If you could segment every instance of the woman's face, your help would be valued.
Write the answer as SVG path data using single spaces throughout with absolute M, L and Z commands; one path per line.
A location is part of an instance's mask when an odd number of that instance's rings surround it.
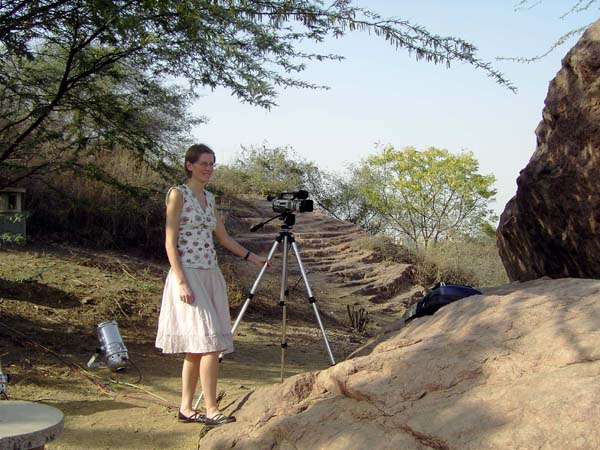
M 214 162 L 214 155 L 207 153 L 202 153 L 199 157 L 194 163 L 186 162 L 187 169 L 192 173 L 192 178 L 193 178 L 206 184 L 210 179 L 214 170 L 215 163 Z

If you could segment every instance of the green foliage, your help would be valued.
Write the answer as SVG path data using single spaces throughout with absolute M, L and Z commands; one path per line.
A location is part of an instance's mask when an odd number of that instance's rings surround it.
M 264 145 L 260 147 L 243 147 L 242 151 L 234 164 L 235 168 L 245 173 L 245 180 L 248 185 L 255 193 L 263 195 L 271 193 L 288 192 L 302 188 L 305 168 L 302 162 L 290 147 L 269 148 Z
M 259 146 L 243 147 L 235 162 L 229 166 L 218 166 L 211 183 L 217 191 L 227 195 L 246 194 L 256 194 L 260 195 L 275 194 L 283 192 L 291 192 L 306 188 L 310 189 L 311 181 L 319 178 L 319 170 L 315 163 L 309 162 L 299 156 L 289 147 L 282 147 L 270 148 L 265 145 Z
M 483 70 L 501 84 L 511 87 L 501 74 L 476 57 L 474 46 L 458 38 L 441 37 L 401 19 L 386 19 L 367 9 L 354 6 L 350 0 L 335 1 L 328 5 L 316 0 L 276 0 L 267 2 L 235 0 L 149 0 L 142 1 L 52 0 L 26 1 L 10 0 L 0 3 L 0 164 L 2 184 L 11 184 L 28 176 L 62 170 L 82 153 L 89 154 L 116 145 L 142 155 L 157 166 L 173 155 L 193 120 L 184 112 L 195 87 L 226 87 L 242 101 L 268 108 L 275 105 L 276 89 L 288 87 L 313 88 L 321 87 L 293 77 L 305 69 L 307 60 L 339 60 L 342 56 L 323 53 L 307 53 L 298 48 L 302 41 L 322 42 L 327 36 L 341 37 L 356 30 L 371 33 L 421 59 L 437 64 L 464 62 Z M 161 85 L 164 79 L 186 80 L 191 88 L 187 93 Z
M 351 175 L 355 172 L 355 168 L 350 167 L 350 175 L 346 174 L 341 175 L 324 171 L 320 171 L 320 178 L 313 189 L 319 194 L 318 196 L 321 206 L 335 217 L 341 220 L 345 220 L 360 226 L 372 234 L 384 232 L 385 228 L 385 222 L 379 213 L 370 204 L 361 189 L 361 180 Z
M 20 234 L 14 233 L 10 233 L 6 232 L 0 234 L 0 248 L 7 246 L 14 245 L 24 245 L 27 241 L 26 237 Z
M 81 79 L 62 93 L 59 105 L 52 106 L 45 104 L 61 92 L 64 75 L 64 66 L 69 56 L 65 49 L 55 44 L 40 45 L 34 59 L 10 57 L 10 64 L 0 65 L 0 105 L 2 109 L 0 120 L 4 126 L 0 130 L 0 186 L 8 185 L 32 176 L 41 177 L 56 171 L 80 172 L 85 176 L 103 177 L 103 173 L 90 156 L 119 149 L 126 149 L 143 157 L 159 171 L 166 172 L 164 164 L 176 156 L 191 126 L 198 122 L 185 111 L 192 97 L 180 88 L 162 86 L 159 80 L 117 61 L 99 76 Z M 82 59 L 94 58 L 101 49 L 90 47 L 80 54 Z M 106 180 L 117 185 L 118 180 Z
M 479 231 L 480 231 L 481 236 L 485 238 L 494 239 L 495 241 L 496 233 L 496 229 L 492 224 L 488 222 L 483 222 L 485 223 L 482 223 Z M 497 217 L 493 217 L 493 220 L 496 221 Z
M 14 281 L 21 284 L 26 283 L 31 283 L 36 282 L 39 280 L 43 280 L 43 273 L 42 271 L 38 271 L 38 272 L 32 275 L 21 275 L 14 278 Z
M 27 237 L 18 233 L 4 232 L 0 234 L 0 248 L 15 245 L 23 245 L 27 243 Z M 28 219 L 30 216 L 30 212 L 15 212 L 17 213 L 5 214 L 0 214 L 0 223 L 19 223 L 24 220 Z
M 1 214 L 0 217 L 0 223 L 19 223 L 26 219 L 30 217 L 30 212 L 15 212 L 17 213 L 5 214 Z
M 477 173 L 478 163 L 470 151 L 455 155 L 445 150 L 435 148 L 419 151 L 411 146 L 399 151 L 387 145 L 379 153 L 364 160 L 362 166 L 354 169 L 352 180 L 361 198 L 366 199 L 366 204 L 375 211 L 382 221 L 385 231 L 415 247 L 427 247 L 458 233 L 469 235 L 476 234 L 482 225 L 493 218 L 492 212 L 488 206 L 496 192 L 492 187 L 495 180 L 494 175 L 481 175 Z
M 215 169 L 208 189 L 223 198 L 232 198 L 249 192 L 247 191 L 248 187 L 247 178 L 243 170 L 228 165 L 218 164 Z
M 358 224 L 373 233 L 382 230 L 382 224 L 377 215 L 369 206 L 352 181 L 340 175 L 320 169 L 316 163 L 300 157 L 289 147 L 279 147 L 271 148 L 264 145 L 258 146 L 244 147 L 232 165 L 219 165 L 213 176 L 210 188 L 222 196 L 231 197 L 248 194 L 264 195 L 296 191 L 303 188 L 309 191 L 310 197 L 321 207 L 340 220 L 346 220 Z

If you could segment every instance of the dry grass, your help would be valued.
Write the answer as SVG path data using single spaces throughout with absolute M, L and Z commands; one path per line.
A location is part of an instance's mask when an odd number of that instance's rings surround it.
M 92 248 L 127 249 L 136 248 L 146 256 L 162 252 L 164 236 L 164 196 L 169 183 L 160 176 L 147 164 L 134 155 L 124 151 L 117 151 L 93 157 L 89 162 L 104 171 L 101 175 L 95 174 L 92 169 L 83 173 L 76 171 L 65 171 L 47 176 L 42 179 L 28 179 L 25 184 L 27 191 L 27 209 L 32 213 L 28 223 L 28 233 L 34 237 L 79 244 Z M 106 175 L 120 182 L 98 180 Z
M 163 284 L 168 270 L 167 263 L 154 263 L 145 259 L 113 252 L 88 250 L 63 244 L 37 245 L 30 244 L 24 247 L 0 251 L 0 311 L 31 318 L 31 325 L 37 322 L 36 316 L 42 316 L 52 322 L 68 324 L 72 331 L 78 330 L 93 337 L 96 324 L 114 318 L 128 334 L 138 334 L 135 330 L 143 330 L 147 333 L 149 325 L 153 328 L 156 322 L 161 301 Z M 225 263 L 221 268 L 227 281 L 228 294 L 233 301 L 232 307 L 240 303 L 243 293 L 240 277 L 234 273 L 233 265 Z M 60 346 L 69 346 L 71 342 L 63 342 Z
M 369 235 L 355 241 L 355 243 L 359 248 L 373 253 L 378 261 L 387 261 L 399 263 L 415 263 L 415 255 L 408 249 L 401 245 L 394 243 L 392 239 L 382 234 L 378 234 L 376 235 Z
M 417 268 L 416 282 L 423 286 L 430 286 L 441 281 L 472 286 L 494 286 L 504 284 L 509 281 L 497 250 L 494 239 L 488 238 L 478 240 L 465 240 L 441 242 L 436 246 L 416 254 Z
M 473 286 L 494 286 L 504 284 L 509 281 L 496 248 L 495 239 L 491 238 L 484 238 L 476 240 L 458 240 L 441 242 L 436 246 L 416 252 L 393 242 L 390 238 L 380 235 L 366 237 L 356 242 L 360 248 L 374 252 L 380 259 L 398 263 L 414 263 L 416 268 L 414 283 L 426 287 L 431 286 L 441 281 L 448 283 L 463 284 Z

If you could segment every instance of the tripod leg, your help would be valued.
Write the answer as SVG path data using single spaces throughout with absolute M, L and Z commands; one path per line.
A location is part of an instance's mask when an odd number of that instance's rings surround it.
M 318 309 L 317 304 L 308 280 L 307 275 L 303 266 L 298 248 L 296 242 L 292 240 L 292 247 L 300 269 L 306 288 L 308 296 L 309 301 L 312 306 L 326 346 L 332 365 L 336 365 L 331 348 L 326 335 L 325 329 L 322 322 Z
M 288 280 L 288 236 L 285 234 L 283 241 L 283 262 L 281 283 L 280 298 L 279 304 L 282 308 L 282 325 L 281 348 L 281 381 L 282 383 L 284 378 L 285 356 L 285 351 L 287 347 L 286 334 L 286 318 L 287 306 L 286 301 L 289 297 L 289 292 L 287 284 Z
M 267 260 L 261 269 L 240 311 L 235 321 L 231 331 L 233 335 L 234 334 L 254 295 L 261 279 L 263 276 L 268 266 L 268 264 L 272 258 L 277 247 L 279 243 L 278 241 L 275 241 L 268 255 Z
M 232 335 L 234 335 L 238 326 L 250 303 L 267 268 L 269 263 L 272 258 L 279 243 L 277 239 L 273 244 L 271 249 L 268 255 L 267 260 L 261 269 L 238 315 L 235 321 L 231 331 Z M 204 392 L 202 391 L 194 405 L 194 409 L 198 409 L 198 406 L 204 395 Z M 219 357 L 219 361 L 222 361 L 223 353 Z

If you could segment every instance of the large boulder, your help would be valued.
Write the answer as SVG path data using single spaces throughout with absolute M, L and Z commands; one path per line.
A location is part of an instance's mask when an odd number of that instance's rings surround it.
M 416 319 L 399 329 L 365 355 L 344 361 L 326 370 L 298 375 L 288 379 L 282 384 L 258 389 L 238 401 L 227 412 L 237 415 L 238 422 L 201 433 L 198 445 L 203 449 L 283 450 L 294 449 L 360 450 L 365 449 L 478 449 L 600 449 L 600 297 L 600 280 L 541 280 L 489 289 L 485 295 L 469 297 L 442 308 L 435 315 Z
M 567 277 L 600 278 L 600 20 L 589 28 L 562 61 L 562 68 L 550 84 L 543 112 L 543 119 L 536 130 L 537 147 L 530 161 L 517 179 L 518 189 L 516 195 L 508 203 L 501 217 L 497 235 L 499 252 L 510 279 L 524 281 L 546 276 L 554 278 Z

